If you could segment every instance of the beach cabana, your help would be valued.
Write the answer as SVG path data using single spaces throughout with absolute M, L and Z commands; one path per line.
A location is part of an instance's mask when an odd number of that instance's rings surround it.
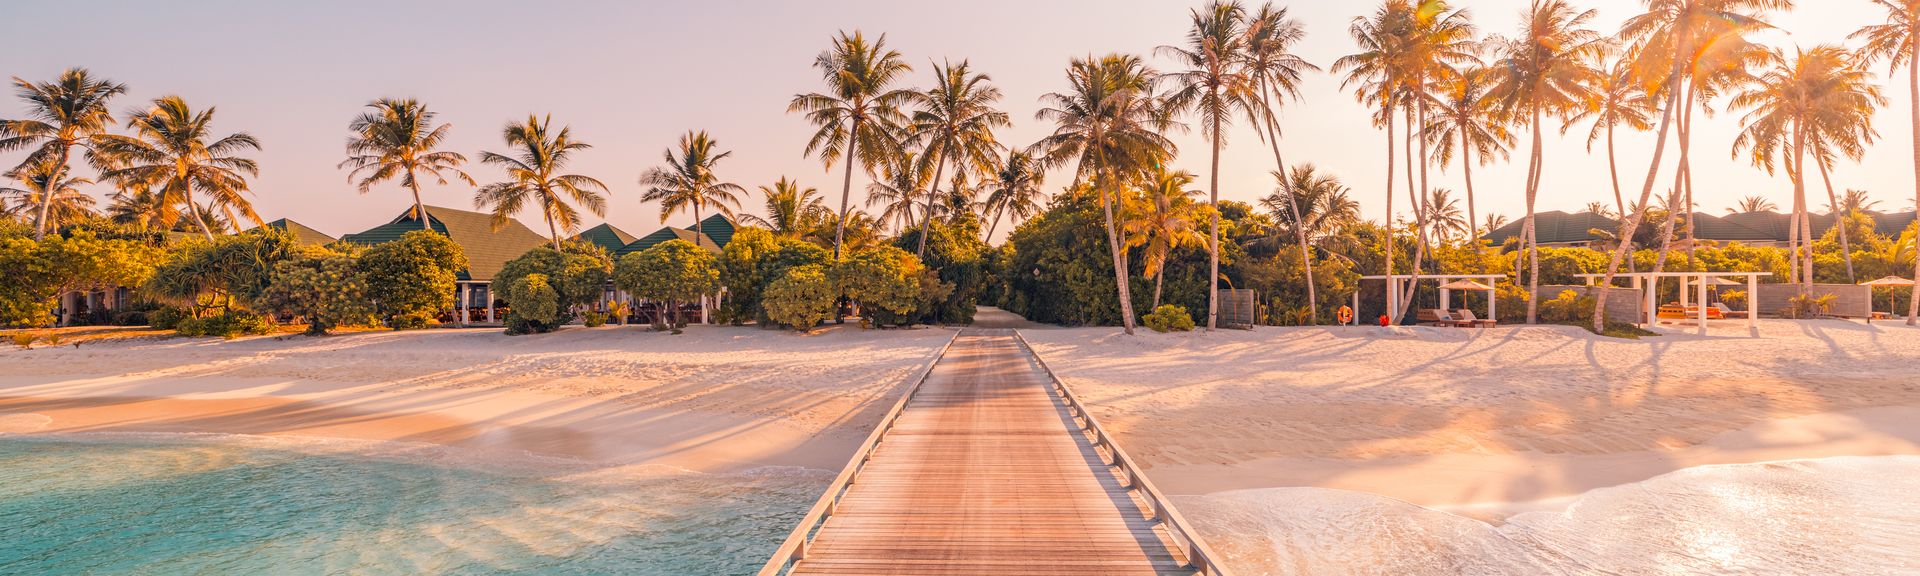
M 1470 275 L 1443 275 L 1391 275 L 1362 276 L 1361 281 L 1373 280 L 1385 282 L 1389 302 L 1399 302 L 1407 291 L 1414 289 L 1418 281 L 1433 280 L 1440 283 L 1440 309 L 1451 309 L 1451 293 L 1455 290 L 1488 291 L 1487 306 L 1487 319 L 1497 319 L 1496 297 L 1493 296 L 1492 284 L 1506 276 L 1494 274 Z M 1357 290 L 1353 296 L 1352 306 L 1357 313 L 1360 308 L 1360 296 Z M 1456 282 L 1468 282 L 1472 286 Z M 1450 283 L 1457 287 L 1449 288 Z
M 1630 280 L 1632 288 L 1643 292 L 1645 308 L 1645 325 L 1650 327 L 1658 323 L 1660 308 L 1657 301 L 1657 290 L 1661 280 L 1671 278 L 1680 282 L 1678 302 L 1680 308 L 1695 317 L 1699 333 L 1705 335 L 1709 313 L 1709 286 L 1737 286 L 1743 284 L 1728 278 L 1744 278 L 1748 296 L 1747 326 L 1751 330 L 1757 329 L 1758 308 L 1752 300 L 1758 295 L 1758 277 L 1774 275 L 1766 272 L 1635 272 L 1614 274 L 1614 278 L 1626 278 Z M 1602 274 L 1578 274 L 1590 288 L 1606 276 Z M 1698 305 L 1693 305 L 1690 300 L 1696 298 Z
M 495 298 L 490 289 L 491 283 L 507 262 L 519 257 L 534 248 L 547 245 L 550 241 L 518 221 L 510 219 L 496 230 L 493 225 L 493 217 L 489 214 L 428 205 L 425 209 L 430 229 L 446 236 L 461 247 L 468 260 L 468 268 L 457 273 L 456 323 L 464 327 L 468 322 L 470 311 L 484 308 L 486 323 L 496 323 Z M 341 240 L 371 246 L 399 239 L 404 234 L 422 229 L 422 224 L 411 207 L 388 222 L 360 233 L 347 235 Z
M 1861 283 L 1862 286 L 1867 286 L 1872 288 L 1887 287 L 1891 288 L 1896 287 L 1906 287 L 1910 288 L 1915 286 L 1916 281 L 1894 276 L 1888 276 L 1883 278 Z M 1890 298 L 1889 318 L 1895 312 L 1892 299 Z M 1869 322 L 1874 319 L 1870 308 L 1870 313 L 1868 319 Z

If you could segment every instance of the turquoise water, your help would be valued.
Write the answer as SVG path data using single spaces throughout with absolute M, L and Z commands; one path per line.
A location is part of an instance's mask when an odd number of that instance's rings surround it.
M 194 436 L 0 437 L 0 574 L 752 574 L 829 481 L 830 473 L 791 469 L 766 469 L 727 476 L 667 470 L 597 471 L 567 462 L 483 461 L 434 447 Z

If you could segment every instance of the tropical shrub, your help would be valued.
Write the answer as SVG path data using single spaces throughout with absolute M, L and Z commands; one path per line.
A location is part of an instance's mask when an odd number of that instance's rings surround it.
M 1591 327 L 1594 307 L 1596 303 L 1593 297 L 1582 296 L 1574 290 L 1563 290 L 1553 298 L 1544 300 L 1540 303 L 1538 311 L 1540 321 L 1548 323 Z
M 176 333 L 187 336 L 216 336 L 228 339 L 232 339 L 242 335 L 263 335 L 271 333 L 272 327 L 265 318 L 249 312 L 234 310 L 225 310 L 220 313 L 200 318 L 186 318 L 181 320 L 176 327 Z
M 36 326 L 52 323 L 51 312 L 59 295 L 77 291 L 106 290 L 121 286 L 137 287 L 149 279 L 164 255 L 161 250 L 143 243 L 120 239 L 99 237 L 92 230 L 75 230 L 69 236 L 51 235 L 40 241 L 19 237 L 0 239 L 0 290 L 0 326 Z M 76 320 L 69 309 L 61 324 L 71 324 Z
M 182 319 L 190 317 L 188 312 L 176 307 L 167 306 L 148 312 L 148 326 L 155 329 L 164 330 L 175 330 Z
M 604 326 L 607 322 L 608 318 L 608 314 L 595 311 L 588 311 L 581 315 L 583 326 L 590 328 L 594 328 Z
M 639 297 L 665 303 L 674 316 L 671 327 L 677 331 L 687 325 L 678 306 L 718 291 L 720 274 L 715 255 L 684 240 L 671 240 L 623 257 L 616 267 L 614 273 L 615 284 L 621 289 Z
M 322 248 L 305 248 L 300 256 L 279 263 L 276 267 L 270 284 L 261 297 L 263 311 L 301 317 L 307 322 L 309 335 L 324 335 L 337 326 L 371 324 L 375 323 L 373 306 L 368 296 L 366 275 L 353 255 Z
M 781 243 L 770 231 L 756 227 L 742 227 L 737 230 L 716 261 L 720 284 L 728 289 L 727 297 L 717 310 L 718 321 L 739 326 L 760 316 L 760 303 L 764 289 L 770 281 L 761 271 L 762 261 L 769 259 L 774 252 L 780 249 Z
M 989 297 L 993 249 L 982 239 L 979 220 L 969 212 L 935 222 L 930 228 L 925 252 L 921 259 L 923 266 L 933 273 L 930 281 L 923 281 L 921 303 L 914 312 L 914 321 L 932 324 L 970 324 L 976 312 L 976 302 Z M 917 228 L 902 234 L 892 245 L 903 250 L 912 251 L 917 248 L 921 229 Z
M 371 247 L 359 258 L 359 267 L 365 281 L 367 297 L 377 304 L 380 321 L 395 329 L 413 329 L 426 327 L 438 313 L 455 306 L 458 273 L 468 267 L 468 260 L 460 246 L 442 234 L 421 230 L 406 233 L 399 239 Z
M 1747 302 L 1747 292 L 1742 290 L 1725 290 L 1720 293 L 1720 300 L 1724 303 L 1733 308 L 1744 308 Z
M 1185 332 L 1193 330 L 1196 324 L 1187 310 L 1183 307 L 1170 304 L 1163 304 L 1147 315 L 1142 318 L 1142 323 L 1150 329 L 1158 333 L 1177 332 Z
M 575 249 L 556 250 L 546 247 L 538 247 L 505 264 L 494 280 L 510 309 L 506 322 L 510 334 L 550 332 L 571 321 L 576 308 L 589 304 L 599 298 L 611 275 L 612 264 L 604 254 Z M 540 277 L 535 281 L 524 281 L 535 276 Z
M 1791 319 L 1809 319 L 1818 318 L 1829 313 L 1833 304 L 1837 299 L 1835 295 L 1830 293 L 1821 295 L 1801 294 L 1789 297 L 1787 306 L 1778 311 L 1781 317 Z
M 912 254 L 893 246 L 882 246 L 853 253 L 827 271 L 827 275 L 837 293 L 859 302 L 863 316 L 875 324 L 883 325 L 911 323 L 913 313 L 920 305 L 923 266 Z
M 763 305 L 770 321 L 804 332 L 809 331 L 820 322 L 831 317 L 837 294 L 822 268 L 817 265 L 806 265 L 790 269 L 766 288 Z

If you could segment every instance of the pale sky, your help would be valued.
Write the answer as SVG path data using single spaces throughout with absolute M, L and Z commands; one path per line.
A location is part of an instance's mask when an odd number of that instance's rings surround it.
M 85 66 L 132 89 L 114 105 L 117 115 L 164 94 L 180 94 L 196 107 L 217 106 L 216 132 L 249 131 L 263 141 L 254 203 L 265 219 L 289 217 L 334 235 L 369 229 L 403 210 L 411 199 L 395 184 L 359 196 L 336 165 L 343 158 L 347 124 L 366 102 L 379 97 L 419 97 L 454 126 L 449 147 L 475 158 L 480 150 L 503 151 L 500 128 L 531 113 L 550 114 L 596 148 L 580 154 L 570 171 L 602 179 L 613 189 L 607 219 L 634 235 L 660 227 L 658 206 L 641 204 L 638 177 L 687 129 L 707 129 L 733 156 L 717 169 L 721 177 L 753 190 L 786 174 L 820 190 L 837 206 L 840 177 L 801 153 L 812 126 L 784 108 L 794 94 L 822 89 L 812 61 L 840 29 L 880 34 L 915 67 L 914 85 L 928 85 L 931 59 L 968 59 L 1002 88 L 1014 126 L 1000 134 L 1003 142 L 1024 147 L 1050 130 L 1032 119 L 1041 95 L 1064 88 L 1063 71 L 1070 56 L 1123 52 L 1149 55 L 1155 46 L 1180 42 L 1196 1 L 983 1 L 939 4 L 881 1 L 546 2 L 341 0 L 314 2 L 100 0 L 88 2 L 5 2 L 0 11 L 8 42 L 0 52 L 0 75 L 43 81 L 69 66 Z M 1372 219 L 1383 214 L 1384 138 L 1333 75 L 1322 73 L 1306 80 L 1304 99 L 1285 110 L 1283 147 L 1291 163 L 1311 162 L 1342 177 Z M 1701 122 L 1694 143 L 1700 209 L 1718 214 L 1743 196 L 1761 194 L 1789 207 L 1792 184 L 1729 156 L 1740 113 L 1723 111 Z M 1884 210 L 1911 207 L 1914 187 L 1904 71 L 1886 88 L 1890 103 L 1875 120 L 1883 139 L 1861 163 L 1842 163 L 1834 175 L 1836 188 L 1868 189 Z M 1548 159 L 1539 209 L 1576 211 L 1590 201 L 1611 200 L 1604 149 L 1585 150 L 1583 125 L 1562 139 L 1555 123 L 1546 148 Z M 1868 0 L 1802 0 L 1798 10 L 1770 18 L 1786 33 L 1767 33 L 1761 40 L 1779 46 L 1843 42 L 1850 31 L 1883 18 Z M 1322 67 L 1355 50 L 1345 30 L 1352 19 L 1375 8 L 1375 2 L 1299 1 L 1288 4 L 1310 33 L 1298 52 Z M 1244 123 L 1230 134 L 1222 162 L 1222 198 L 1249 201 L 1271 192 L 1271 154 Z M 1517 218 L 1523 212 L 1524 155 L 1475 171 L 1480 210 Z M 1510 33 L 1528 0 L 1460 0 L 1484 33 Z M 1621 174 L 1631 196 L 1644 176 L 1652 135 L 1620 134 Z M 1196 130 L 1178 136 L 1181 166 L 1207 178 L 1207 144 Z M 1607 34 L 1642 4 L 1632 0 L 1584 0 L 1600 12 L 1596 27 Z M 430 204 L 472 208 L 470 186 L 428 186 Z M 1462 189 L 1457 164 L 1431 172 L 1431 186 Z M 468 171 L 483 183 L 502 178 L 493 166 L 469 165 Z M 0 118 L 19 115 L 22 104 L 11 97 L 0 103 Z M 865 176 L 855 174 L 854 202 L 863 199 Z M 758 196 L 743 199 L 747 212 L 759 212 Z M 544 233 L 536 212 L 521 218 Z M 1825 208 L 1824 190 L 1814 189 L 1815 206 Z M 1067 178 L 1056 175 L 1047 188 L 1053 193 Z M 670 223 L 685 226 L 692 216 L 676 215 Z

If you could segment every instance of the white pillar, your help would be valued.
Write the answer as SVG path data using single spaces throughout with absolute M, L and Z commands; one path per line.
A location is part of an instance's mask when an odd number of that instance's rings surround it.
M 457 300 L 455 307 L 456 321 L 456 325 L 460 327 L 466 327 L 468 322 L 468 309 L 470 305 L 470 284 L 466 283 L 458 283 Z
M 1707 333 L 1707 300 L 1708 298 L 1707 293 L 1708 283 L 1705 277 L 1701 277 L 1696 288 L 1699 305 L 1699 311 L 1697 315 L 1698 329 L 1699 334 L 1704 335 Z
M 1493 320 L 1497 322 L 1498 319 L 1496 306 L 1497 300 L 1497 281 L 1492 281 L 1496 290 L 1486 292 L 1488 320 Z
M 1451 291 L 1443 288 L 1439 290 L 1440 306 L 1442 310 L 1451 310 Z
M 1644 287 L 1644 293 L 1646 325 L 1650 328 L 1657 325 L 1658 304 L 1657 303 L 1657 290 L 1659 282 L 1657 277 L 1649 276 Z
M 1750 330 L 1757 330 L 1757 276 L 1749 275 L 1747 284 L 1748 290 L 1746 297 L 1748 324 Z
M 486 317 L 489 324 L 496 322 L 495 307 L 494 303 L 497 296 L 493 292 L 489 282 L 486 297 L 487 303 L 486 308 L 487 312 Z
M 1395 317 L 1395 312 L 1398 307 L 1399 298 L 1398 293 L 1399 288 L 1397 280 L 1393 277 L 1389 276 L 1386 280 L 1387 300 L 1387 307 L 1382 313 L 1388 317 L 1389 325 L 1398 325 L 1399 319 Z
M 1684 309 L 1691 305 L 1688 289 L 1692 288 L 1689 285 L 1689 277 L 1679 277 L 1680 287 L 1678 299 L 1679 305 Z
M 1351 324 L 1356 325 L 1360 325 L 1360 318 L 1359 314 L 1360 306 L 1360 293 L 1357 289 L 1352 297 L 1352 301 L 1353 316 Z

